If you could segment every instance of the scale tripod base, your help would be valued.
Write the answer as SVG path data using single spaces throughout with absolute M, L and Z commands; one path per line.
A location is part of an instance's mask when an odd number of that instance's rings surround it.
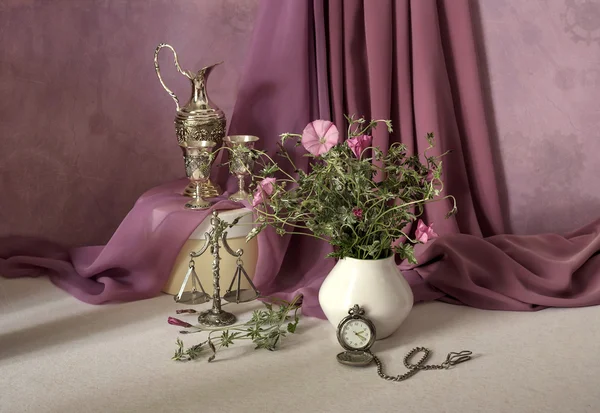
M 234 324 L 237 320 L 235 315 L 231 313 L 221 310 L 216 312 L 212 309 L 201 312 L 198 318 L 198 321 L 201 325 L 209 327 L 219 327 L 228 326 Z

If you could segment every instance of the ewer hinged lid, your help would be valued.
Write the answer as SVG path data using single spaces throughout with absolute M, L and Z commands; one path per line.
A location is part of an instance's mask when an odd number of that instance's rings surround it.
M 161 44 L 156 48 L 154 59 L 156 73 L 162 86 L 175 101 L 177 110 L 175 121 L 175 126 L 178 143 L 182 145 L 190 141 L 204 140 L 213 141 L 220 145 L 225 135 L 226 129 L 226 119 L 222 110 L 212 103 L 208 96 L 206 84 L 208 77 L 214 68 L 222 62 L 207 66 L 194 73 L 188 70 L 183 70 L 179 64 L 177 55 L 173 47 L 167 44 Z M 190 80 L 192 91 L 190 99 L 184 106 L 180 107 L 178 97 L 165 85 L 160 72 L 158 60 L 158 53 L 164 46 L 172 50 L 177 71 Z

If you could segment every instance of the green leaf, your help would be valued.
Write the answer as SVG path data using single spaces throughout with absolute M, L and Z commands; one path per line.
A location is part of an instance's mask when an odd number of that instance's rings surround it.
M 221 341 L 220 345 L 224 347 L 229 347 L 229 345 L 233 344 L 233 342 L 236 337 L 236 333 L 230 334 L 228 330 L 226 330 L 222 332 L 221 337 Z
M 178 338 L 177 337 L 176 344 L 178 347 L 175 352 L 173 357 L 171 358 L 174 360 L 181 361 L 185 361 L 184 352 L 184 345 L 182 341 Z
M 410 243 L 406 242 L 395 247 L 395 252 L 399 255 L 402 260 L 406 259 L 409 263 L 414 264 L 418 264 L 418 263 L 414 254 L 414 249 L 412 245 Z
M 199 358 L 203 348 L 201 343 L 196 345 L 191 347 L 186 351 L 186 354 L 190 360 L 194 360 L 198 358 Z
M 434 134 L 433 132 L 429 132 L 428 134 L 427 132 L 426 138 L 430 146 L 433 146 L 434 144 Z
M 296 315 L 293 323 L 288 323 L 287 326 L 287 331 L 291 333 L 295 333 L 299 320 L 299 319 Z

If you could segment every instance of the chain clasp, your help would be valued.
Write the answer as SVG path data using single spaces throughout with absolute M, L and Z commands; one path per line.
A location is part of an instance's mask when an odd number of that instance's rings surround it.
M 467 361 L 471 359 L 472 353 L 471 351 L 463 351 L 459 352 L 453 352 L 449 353 L 446 360 L 441 365 L 446 369 L 456 365 Z

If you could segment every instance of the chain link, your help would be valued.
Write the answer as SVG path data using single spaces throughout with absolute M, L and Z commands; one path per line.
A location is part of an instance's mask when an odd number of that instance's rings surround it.
M 377 373 L 382 378 L 389 381 L 402 381 L 411 377 L 421 370 L 436 370 L 447 369 L 457 364 L 471 359 L 471 351 L 463 351 L 459 353 L 449 353 L 447 359 L 442 363 L 438 365 L 426 365 L 424 364 L 431 354 L 430 350 L 424 347 L 416 347 L 409 351 L 404 358 L 404 365 L 408 370 L 406 373 L 395 376 L 386 375 L 383 371 L 383 366 L 381 361 L 379 358 L 369 351 L 377 367 Z M 423 353 L 423 354 L 419 361 L 414 364 L 410 362 L 411 358 L 418 353 Z

